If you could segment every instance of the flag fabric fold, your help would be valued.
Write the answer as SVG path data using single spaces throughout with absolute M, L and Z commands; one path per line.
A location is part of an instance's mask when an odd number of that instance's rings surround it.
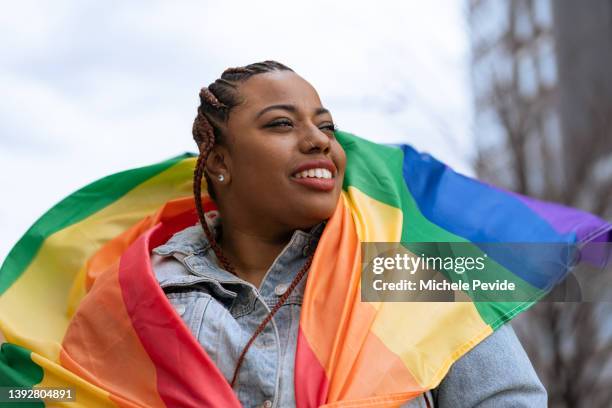
M 237 407 L 241 406 L 228 383 L 169 303 L 151 271 L 150 250 L 197 221 L 191 189 L 195 156 L 187 153 L 161 163 L 108 176 L 81 189 L 54 206 L 31 227 L 11 251 L 0 269 L 0 329 L 7 339 L 0 351 L 0 385 L 20 387 L 74 387 L 77 402 L 40 402 L 38 406 L 107 407 Z M 459 242 L 473 244 L 476 251 L 484 251 L 482 243 L 516 242 L 575 243 L 612 241 L 612 224 L 587 213 L 515 194 L 458 174 L 440 162 L 407 146 L 382 146 L 344 132 L 335 134 L 347 153 L 347 168 L 341 198 L 321 237 L 309 272 L 302 309 L 296 355 L 295 386 L 297 407 L 396 407 L 438 385 L 454 362 L 507 321 L 537 301 L 497 302 L 361 302 L 362 242 L 381 242 L 422 242 Z M 532 276 L 499 259 L 496 271 L 515 275 L 543 296 L 550 283 L 568 271 Z M 211 209 L 215 205 L 205 196 L 204 205 Z

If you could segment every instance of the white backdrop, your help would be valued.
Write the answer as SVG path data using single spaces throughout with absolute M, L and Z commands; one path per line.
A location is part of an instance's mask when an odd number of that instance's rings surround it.
M 464 173 L 472 174 L 471 100 L 468 65 L 469 44 L 462 1 L 452 0 L 359 2 L 354 0 L 293 2 L 279 1 L 258 2 L 166 1 L 21 1 L 4 4 L 0 18 L 0 90 L 0 192 L 0 260 L 4 258 L 16 241 L 42 213 L 71 192 L 100 177 L 124 169 L 148 164 L 188 151 L 196 151 L 190 135 L 200 87 L 214 81 L 225 68 L 273 58 L 288 65 L 314 85 L 341 129 L 381 142 L 406 142 L 429 152 Z

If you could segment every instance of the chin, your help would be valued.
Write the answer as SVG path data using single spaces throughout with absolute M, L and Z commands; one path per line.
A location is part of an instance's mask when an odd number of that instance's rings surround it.
M 293 207 L 304 209 L 297 214 L 296 215 L 299 220 L 300 228 L 306 228 L 311 227 L 321 222 L 330 218 L 333 214 L 335 210 L 337 201 L 329 200 L 314 202 Z

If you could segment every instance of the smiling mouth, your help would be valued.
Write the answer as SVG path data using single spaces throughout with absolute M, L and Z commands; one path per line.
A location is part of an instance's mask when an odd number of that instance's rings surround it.
M 314 168 L 299 172 L 293 175 L 294 178 L 299 179 L 313 178 L 318 179 L 333 179 L 334 177 L 331 171 L 325 168 Z
M 296 183 L 311 190 L 326 192 L 334 190 L 336 183 L 335 175 L 329 170 L 324 168 L 313 168 L 295 173 L 290 179 Z

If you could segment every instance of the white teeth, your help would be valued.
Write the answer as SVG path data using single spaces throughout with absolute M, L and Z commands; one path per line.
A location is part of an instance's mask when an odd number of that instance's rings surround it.
M 314 178 L 331 179 L 332 177 L 332 173 L 328 169 L 320 168 L 316 168 L 318 169 L 313 169 L 305 170 L 296 174 L 295 175 L 296 178 Z

